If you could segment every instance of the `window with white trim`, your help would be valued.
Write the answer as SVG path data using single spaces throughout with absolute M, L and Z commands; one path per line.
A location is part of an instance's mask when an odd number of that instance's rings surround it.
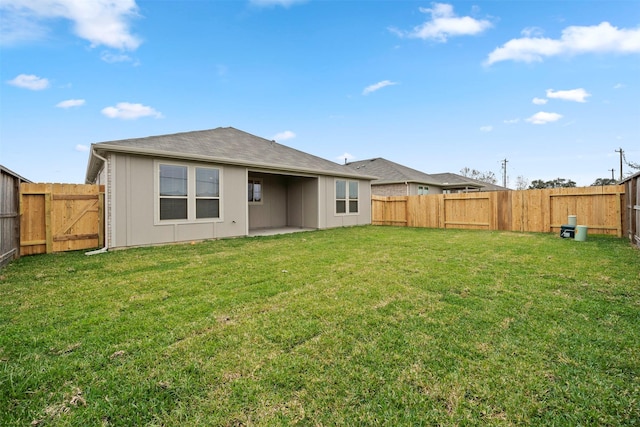
M 248 202 L 251 203 L 257 204 L 262 202 L 262 179 L 248 179 Z
M 209 218 L 219 218 L 220 214 L 219 169 L 213 168 L 195 167 L 196 183 L 196 190 L 195 195 L 196 201 L 196 219 Z
M 358 181 L 336 180 L 335 183 L 335 198 L 336 202 L 335 209 L 336 214 L 351 214 L 358 213 L 358 195 L 359 183 Z
M 418 186 L 418 195 L 425 195 L 429 194 L 429 187 L 427 186 Z
M 188 180 L 188 168 L 185 166 L 162 164 L 159 167 L 159 193 L 160 197 L 159 204 L 159 216 L 160 220 L 186 220 L 188 217 L 188 190 L 187 186 Z
M 180 221 L 213 220 L 220 219 L 220 169 L 216 168 L 164 163 L 157 163 L 158 212 L 157 217 L 160 221 Z

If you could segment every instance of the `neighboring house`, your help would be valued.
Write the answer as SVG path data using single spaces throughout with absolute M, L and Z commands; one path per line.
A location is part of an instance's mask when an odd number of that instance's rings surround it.
M 371 159 L 346 163 L 344 166 L 358 172 L 377 177 L 371 184 L 372 188 L 372 194 L 380 196 L 397 196 L 431 194 L 438 194 L 443 192 L 438 180 L 427 174 L 390 161 L 383 158 L 374 158 Z
M 509 191 L 510 189 L 505 187 L 452 173 L 439 173 L 431 175 L 442 183 L 443 187 L 447 189 L 449 193 L 481 192 L 496 191 Z
M 497 186 L 458 175 L 449 173 L 443 174 L 427 174 L 422 172 L 382 158 L 375 158 L 359 161 L 346 163 L 345 166 L 355 171 L 378 177 L 371 183 L 373 195 L 384 196 L 396 196 L 453 193 L 479 191 L 488 191 L 507 190 L 506 188 Z
M 105 184 L 106 245 L 115 248 L 250 235 L 257 230 L 288 227 L 316 229 L 367 224 L 371 224 L 370 183 L 374 177 L 345 168 L 341 165 L 233 128 L 229 127 L 207 130 L 106 142 L 92 144 L 85 182 Z
M 24 182 L 29 183 L 30 181 L 5 167 L 0 164 L 0 268 L 13 260 L 19 258 L 20 253 L 20 184 Z

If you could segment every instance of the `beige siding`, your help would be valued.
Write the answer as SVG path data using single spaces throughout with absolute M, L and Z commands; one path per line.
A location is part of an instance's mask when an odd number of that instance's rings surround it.
M 250 178 L 262 179 L 262 201 L 259 203 L 253 203 L 249 204 L 249 229 L 253 229 L 283 227 L 287 225 L 287 185 L 285 177 L 278 175 L 249 173 Z
M 116 179 L 112 179 L 112 190 L 109 196 L 112 200 L 111 210 L 112 216 L 111 247 L 126 247 L 238 236 L 247 235 L 246 212 L 246 169 L 240 167 L 213 165 L 206 165 L 220 168 L 222 184 L 221 193 L 221 220 L 217 222 L 179 223 L 156 224 L 155 215 L 156 198 L 155 191 L 155 172 L 154 159 L 146 157 L 114 155 L 113 166 Z M 180 162 L 186 165 L 200 166 L 201 164 Z
M 336 214 L 335 209 L 335 177 L 322 177 L 320 188 L 322 196 L 320 199 L 321 204 L 320 209 L 320 228 L 333 228 L 338 227 L 371 224 L 371 186 L 369 181 L 363 180 L 359 181 L 359 210 L 358 214 Z
M 397 196 L 418 195 L 418 186 L 425 186 L 429 188 L 429 194 L 442 194 L 442 189 L 436 186 L 424 184 L 410 183 L 405 184 L 403 183 L 398 183 L 394 184 L 386 184 L 372 185 L 372 195 L 386 197 Z
M 117 154 L 111 153 L 109 159 L 109 167 L 101 172 L 100 179 L 106 178 L 109 182 L 107 186 L 106 205 L 108 216 L 106 233 L 109 247 L 128 247 L 243 236 L 248 234 L 250 229 L 284 227 L 324 228 L 367 224 L 371 224 L 371 186 L 368 180 L 359 180 L 359 210 L 358 214 L 340 215 L 335 213 L 335 178 L 322 176 L 290 176 L 256 171 L 251 173 L 244 167 L 238 166 L 207 164 L 183 161 L 162 160 L 162 162 L 175 163 L 190 166 L 206 166 L 219 168 L 221 173 L 221 219 L 211 222 L 186 222 L 160 223 L 156 218 L 156 164 L 158 160 L 150 157 Z M 247 199 L 247 180 L 249 176 L 263 180 L 263 203 L 249 205 Z

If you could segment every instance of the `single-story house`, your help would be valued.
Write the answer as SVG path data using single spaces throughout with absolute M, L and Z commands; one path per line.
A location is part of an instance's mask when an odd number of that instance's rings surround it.
M 419 195 L 467 192 L 507 190 L 508 189 L 451 173 L 439 174 L 428 174 L 382 158 L 371 159 L 346 163 L 345 166 L 355 171 L 378 177 L 371 184 L 373 195 L 384 196 L 396 196 Z
M 108 249 L 250 235 L 264 229 L 287 228 L 319 229 L 371 224 L 371 181 L 374 177 L 345 167 L 339 164 L 230 127 L 97 143 L 91 144 L 85 183 L 105 185 L 105 238 Z
M 485 192 L 492 191 L 509 191 L 509 188 L 494 184 L 452 173 L 438 173 L 430 175 L 442 183 L 443 187 L 447 189 L 449 193 Z

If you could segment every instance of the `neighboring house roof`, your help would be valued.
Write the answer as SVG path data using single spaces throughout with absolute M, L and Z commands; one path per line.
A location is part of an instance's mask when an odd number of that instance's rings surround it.
M 509 190 L 509 188 L 489 183 L 460 175 L 452 173 L 440 173 L 431 175 L 444 184 L 446 186 L 442 188 L 462 188 L 460 187 L 476 188 L 481 187 L 481 191 L 502 191 Z
M 237 165 L 283 171 L 368 179 L 375 178 L 345 168 L 339 164 L 277 143 L 231 127 L 220 127 L 215 129 L 103 142 L 93 144 L 86 175 L 87 182 L 94 182 L 103 162 L 95 154 L 101 155 L 107 152 L 115 152 L 145 155 L 176 159 L 202 161 Z
M 369 175 L 375 176 L 379 179 L 372 181 L 372 185 L 380 185 L 404 183 L 413 183 L 437 186 L 443 189 L 464 189 L 482 191 L 494 191 L 509 190 L 507 188 L 451 173 L 428 174 L 382 158 L 375 158 L 365 160 L 346 163 L 344 166 Z
M 422 172 L 382 158 L 371 159 L 346 163 L 345 166 L 352 169 L 365 174 L 375 176 L 379 179 L 372 181 L 372 185 L 403 183 L 411 182 L 432 185 L 440 185 L 439 181 L 431 175 Z

